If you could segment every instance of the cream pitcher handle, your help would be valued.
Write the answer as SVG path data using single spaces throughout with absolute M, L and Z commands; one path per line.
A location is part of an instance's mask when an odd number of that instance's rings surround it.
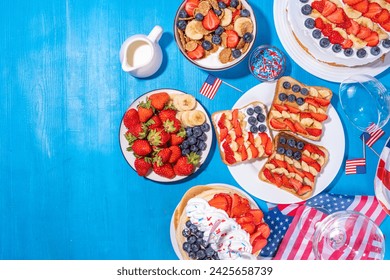
M 161 26 L 157 25 L 152 29 L 152 30 L 147 37 L 154 43 L 158 43 L 163 33 L 163 30 Z

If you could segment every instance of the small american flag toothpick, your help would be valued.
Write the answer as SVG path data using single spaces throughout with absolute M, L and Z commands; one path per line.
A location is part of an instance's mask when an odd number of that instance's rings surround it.
M 243 93 L 244 92 L 239 89 L 226 82 L 225 82 L 218 78 L 210 74 L 209 74 L 202 86 L 200 90 L 200 93 L 210 99 L 213 99 L 221 84 L 223 83 L 228 86 L 238 91 Z

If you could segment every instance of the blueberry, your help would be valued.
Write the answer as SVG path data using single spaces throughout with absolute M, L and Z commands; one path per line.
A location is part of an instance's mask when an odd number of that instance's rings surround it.
M 296 145 L 299 150 L 302 150 L 303 149 L 305 145 L 304 142 L 299 141 L 298 143 L 297 141 L 297 145 Z
M 197 137 L 196 139 L 195 135 L 192 136 L 187 139 L 189 146 L 192 145 L 194 145 L 197 141 Z
M 218 35 L 214 34 L 212 37 L 212 42 L 217 45 L 221 44 L 221 37 Z
M 307 18 L 304 23 L 305 27 L 307 27 L 309 29 L 313 29 L 315 27 L 315 23 L 314 19 L 310 18 Z
M 313 38 L 318 39 L 320 39 L 322 36 L 322 34 L 320 30 L 318 29 L 314 29 L 316 30 L 313 30 L 312 34 Z
M 293 153 L 291 149 L 287 149 L 285 153 L 287 155 L 285 156 L 292 157 L 293 155 Z
M 301 3 L 306 3 L 310 0 L 300 0 Z
M 192 235 L 188 237 L 187 240 L 188 243 L 193 244 L 196 242 L 197 238 L 194 236 Z
M 188 127 L 184 130 L 186 130 L 186 136 L 189 137 L 193 135 L 193 131 L 192 127 Z
M 224 31 L 224 28 L 222 26 L 218 26 L 216 30 L 213 32 L 217 35 L 221 35 Z
M 200 127 L 203 132 L 208 132 L 210 129 L 210 125 L 209 124 L 205 122 L 206 123 L 203 123 Z
M 293 154 L 294 159 L 298 161 L 300 160 L 302 156 L 301 152 L 297 151 Z
M 197 145 L 191 145 L 190 147 L 190 151 L 193 152 L 197 152 L 199 149 Z
M 253 116 L 250 116 L 248 119 L 248 123 L 251 125 L 256 125 L 257 123 L 257 118 Z
M 183 9 L 179 11 L 178 17 L 181 18 L 187 18 L 188 16 L 187 12 Z
M 186 238 L 190 236 L 190 230 L 188 228 L 184 228 L 182 232 L 182 235 Z
M 187 252 L 190 252 L 191 250 L 191 244 L 188 242 L 184 242 L 182 246 L 183 250 Z
M 254 133 L 258 133 L 258 127 L 256 125 L 252 125 L 251 127 L 250 125 L 250 132 Z
M 195 234 L 198 230 L 197 226 L 193 224 L 189 227 L 189 228 L 191 232 L 191 233 Z
M 204 142 L 202 142 L 198 144 L 198 146 L 199 150 L 203 151 L 206 150 L 207 144 Z
M 260 122 L 264 122 L 265 120 L 265 115 L 261 113 L 260 112 L 257 116 L 257 120 Z
M 218 9 L 214 9 L 214 13 L 218 16 L 220 16 L 222 13 L 222 11 Z
M 286 89 L 290 89 L 291 87 L 291 86 L 290 82 L 286 81 L 283 83 L 283 88 Z
M 212 257 L 213 260 L 219 260 L 220 259 L 218 254 L 216 251 Z
M 296 103 L 300 106 L 304 104 L 304 99 L 300 97 L 301 98 L 297 98 L 296 101 Z
M 190 154 L 190 149 L 188 148 L 184 148 L 186 149 L 182 149 L 182 155 L 185 156 L 189 154 Z
M 302 14 L 306 15 L 310 15 L 312 11 L 312 9 L 311 5 L 307 4 L 305 5 L 304 5 L 301 9 Z
M 292 91 L 298 93 L 296 92 L 300 92 L 301 88 L 298 84 L 294 84 L 292 87 Z
M 198 137 L 202 135 L 203 133 L 203 132 L 200 126 L 197 126 L 193 128 L 193 136 L 197 138 Z M 192 144 L 196 144 L 194 143 L 193 143 L 190 141 L 191 146 Z
M 196 252 L 196 258 L 199 260 L 201 260 L 205 258 L 206 256 L 205 250 L 202 249 Z
M 243 17 L 249 17 L 250 15 L 250 14 L 249 10 L 245 9 L 243 9 L 242 11 L 241 9 L 240 15 Z
M 218 4 L 219 8 L 224 9 L 227 7 L 225 3 L 223 2 L 218 2 Z
M 198 137 L 198 140 L 200 140 L 204 142 L 207 140 L 207 134 L 203 133 L 202 135 Z
M 254 108 L 254 112 L 257 114 L 262 113 L 262 108 L 259 106 L 255 106 Z
M 280 154 L 284 154 L 285 152 L 285 148 L 284 148 L 280 146 L 280 147 L 277 148 L 277 153 Z
M 231 7 L 235 8 L 239 5 L 239 1 L 237 0 L 231 0 L 230 5 Z
M 330 43 L 329 39 L 327 38 L 322 38 L 320 41 L 320 45 L 322 48 L 326 48 L 329 47 Z
M 188 229 L 192 224 L 192 223 L 189 219 L 185 224 Z
M 207 243 L 203 238 L 198 238 L 196 242 L 198 244 L 203 247 L 206 247 Z
M 284 145 L 284 143 L 285 145 L 287 141 L 286 138 L 282 137 L 279 138 L 279 143 Z
M 180 20 L 177 22 L 177 26 L 179 29 L 184 31 L 186 29 L 187 23 L 185 20 Z
M 253 40 L 253 34 L 249 32 L 246 32 L 243 36 L 244 42 L 249 43 Z
M 359 49 L 356 54 L 357 54 L 357 57 L 360 58 L 364 58 L 367 54 L 366 50 L 364 49 Z
M 287 95 L 284 93 L 280 93 L 278 97 L 281 102 L 282 100 L 282 102 L 286 100 L 287 99 Z
M 288 101 L 291 102 L 295 102 L 296 98 L 297 97 L 293 94 L 290 94 L 288 97 Z
M 232 52 L 233 59 L 234 58 L 239 58 L 241 55 L 241 51 L 238 49 L 234 49 Z
M 200 21 L 202 21 L 204 17 L 201 13 L 197 13 L 195 16 L 195 20 Z
M 202 45 L 203 48 L 207 51 L 211 50 L 213 47 L 212 43 L 211 42 L 207 40 L 203 40 Z
M 293 139 L 288 139 L 287 143 L 290 147 L 295 148 L 296 146 L 296 141 Z
M 190 258 L 194 260 L 196 259 L 196 253 L 194 252 L 190 252 L 189 255 Z
M 196 253 L 197 252 L 199 251 L 200 247 L 198 244 L 194 243 L 195 244 L 191 244 L 191 251 Z
M 300 93 L 301 91 L 301 94 L 306 96 L 307 94 L 308 96 L 309 90 L 306 88 L 301 88 Z
M 376 56 L 380 54 L 381 50 L 378 46 L 374 46 L 376 47 L 372 47 L 370 51 L 372 55 Z
M 188 140 L 184 140 L 181 145 L 182 150 L 183 149 L 185 149 L 189 148 L 190 144 L 189 144 Z
M 344 50 L 344 55 L 348 57 L 352 56 L 354 52 L 352 48 L 349 48 Z
M 265 132 L 267 129 L 266 125 L 264 124 L 260 124 L 258 128 L 259 132 Z
M 390 39 L 386 39 L 382 41 L 382 46 L 385 48 L 390 48 Z
M 250 116 L 252 116 L 254 113 L 254 109 L 252 108 L 248 108 L 246 111 L 246 113 Z
M 342 51 L 342 46 L 339 44 L 334 44 L 332 47 L 333 52 L 338 53 Z
M 211 257 L 213 256 L 215 252 L 213 248 L 210 246 L 208 246 L 205 250 L 206 255 L 207 257 Z

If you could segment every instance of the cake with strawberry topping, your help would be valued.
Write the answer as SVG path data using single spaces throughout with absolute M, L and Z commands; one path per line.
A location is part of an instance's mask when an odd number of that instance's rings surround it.
M 351 67 L 364 65 L 384 58 L 390 50 L 390 2 L 387 0 L 315 0 L 307 1 L 299 0 L 289 1 L 288 8 L 288 18 L 295 36 L 301 46 L 317 60 L 337 66 L 347 66 Z
M 281 132 L 275 138 L 274 142 L 275 150 L 259 173 L 259 178 L 262 180 L 288 192 L 304 200 L 311 196 L 315 187 L 317 177 L 319 176 L 328 161 L 328 152 L 326 148 L 321 146 L 310 143 L 289 133 Z
M 288 76 L 284 76 L 278 80 L 273 101 L 268 116 L 268 121 L 270 129 L 281 131 L 290 131 L 312 140 L 320 140 L 323 134 L 323 124 L 328 118 L 328 110 L 333 93 L 330 89 L 323 87 L 306 85 Z
M 216 112 L 212 115 L 212 120 L 216 133 L 221 157 L 224 163 L 228 165 L 231 165 L 243 162 L 267 157 L 271 155 L 273 147 L 271 133 L 268 127 L 266 118 L 267 114 L 267 110 L 264 104 L 260 102 L 252 102 L 244 107 L 231 110 L 227 110 Z
M 254 202 L 241 191 L 235 188 L 219 185 L 194 186 L 186 192 L 176 209 L 174 213 L 173 220 L 177 245 L 182 259 L 213 260 L 256 259 L 260 252 L 267 244 L 267 239 L 270 234 L 270 230 L 263 218 L 264 214 Z

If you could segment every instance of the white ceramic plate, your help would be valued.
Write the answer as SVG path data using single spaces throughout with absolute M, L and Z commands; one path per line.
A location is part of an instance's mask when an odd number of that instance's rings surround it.
M 317 195 L 327 188 L 327 187 L 333 180 L 339 171 L 343 160 L 345 149 L 345 139 L 343 127 L 340 119 L 335 109 L 330 105 L 328 112 L 329 118 L 324 123 L 324 133 L 321 141 L 304 140 L 326 147 L 329 152 L 329 161 L 322 172 L 318 177 L 312 197 Z M 301 199 L 285 191 L 280 189 L 273 185 L 262 181 L 258 177 L 258 173 L 268 159 L 263 159 L 254 162 L 237 164 L 238 165 L 228 166 L 230 172 L 239 185 L 252 195 L 268 202 L 279 204 L 288 204 L 302 201 Z M 240 108 L 253 101 L 261 101 L 270 109 L 273 100 L 276 83 L 263 83 L 254 87 L 248 91 L 235 103 L 234 108 Z M 274 136 L 277 134 L 274 131 Z
M 128 143 L 124 135 L 127 131 L 127 129 L 124 125 L 122 117 L 119 136 L 121 150 L 123 155 L 130 166 L 135 170 L 134 164 L 135 158 L 132 152 L 127 151 Z M 198 170 L 200 166 L 204 163 L 210 151 L 212 144 L 213 137 L 212 126 L 210 119 L 206 111 L 198 101 L 195 109 L 203 111 L 206 116 L 206 121 L 210 126 L 210 130 L 206 133 L 207 137 L 206 143 L 207 147 L 205 151 L 202 153 L 199 166 L 194 173 Z M 144 94 L 141 96 L 132 103 L 126 111 L 128 111 L 131 107 L 136 109 L 138 104 L 146 99 L 146 97 L 152 94 L 163 91 L 169 94 L 185 94 L 184 92 L 172 89 L 157 89 Z M 187 178 L 186 176 L 176 176 L 172 179 L 165 178 L 158 175 L 153 172 L 151 172 L 145 177 L 151 180 L 159 182 L 173 182 L 181 180 Z
M 175 210 L 172 215 L 170 226 L 170 235 L 171 243 L 175 253 L 180 260 L 183 260 L 183 258 L 180 252 L 176 239 L 175 235 L 176 235 L 173 221 L 174 217 L 174 214 L 176 210 L 176 207 Z M 243 197 L 247 198 L 251 204 L 257 205 L 257 203 L 246 193 L 242 190 L 238 188 L 227 184 L 219 183 L 215 183 L 211 184 L 206 184 L 213 186 L 213 185 L 218 186 L 224 186 L 224 187 L 232 189 L 239 192 L 243 195 Z
M 341 82 L 351 76 L 357 74 L 363 74 L 370 73 L 370 75 L 375 76 L 386 70 L 390 65 L 390 55 L 386 55 L 384 61 L 379 60 L 363 66 L 355 67 L 343 67 L 333 66 L 319 61 L 304 50 L 299 44 L 295 38 L 288 19 L 288 11 L 287 13 L 288 0 L 278 0 L 274 2 L 274 23 L 279 38 L 284 48 L 290 56 L 297 64 L 308 72 L 318 77 L 328 81 L 337 82 Z

